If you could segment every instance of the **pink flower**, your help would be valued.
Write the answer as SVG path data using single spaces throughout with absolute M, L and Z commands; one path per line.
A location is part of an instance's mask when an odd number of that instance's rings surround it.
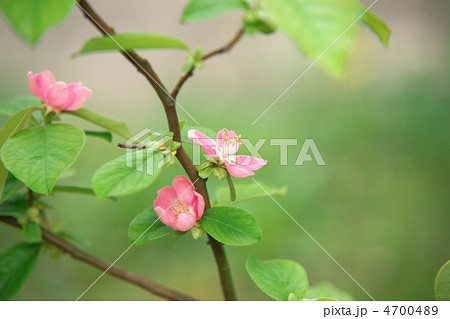
M 154 210 L 163 223 L 179 231 L 186 231 L 192 228 L 196 222 L 198 220 L 202 217 L 205 207 L 205 203 L 202 195 L 195 191 L 192 183 L 184 176 L 177 176 L 172 180 L 173 187 L 170 186 L 164 187 L 158 191 L 158 195 L 154 203 Z
M 65 111 L 73 111 L 81 108 L 87 98 L 91 97 L 92 91 L 86 87 L 82 86 L 82 82 L 76 83 L 72 83 L 66 84 L 65 82 L 55 81 L 53 74 L 49 71 L 44 71 L 35 75 L 30 71 L 27 75 L 29 82 L 29 88 L 32 94 L 39 98 L 44 102 L 46 106 L 58 112 Z
M 266 165 L 267 161 L 259 158 L 245 155 L 231 155 L 236 153 L 242 143 L 240 140 L 241 135 L 237 135 L 234 131 L 228 131 L 227 128 L 219 131 L 215 141 L 204 134 L 197 130 L 190 130 L 188 133 L 188 138 L 195 143 L 199 144 L 205 152 L 211 156 L 214 160 L 218 160 L 219 166 L 223 164 L 225 165 L 230 175 L 237 177 L 246 177 L 254 174 L 253 171 L 257 170 Z

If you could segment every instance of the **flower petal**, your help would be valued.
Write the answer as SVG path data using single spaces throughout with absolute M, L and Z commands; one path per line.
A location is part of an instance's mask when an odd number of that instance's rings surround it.
M 230 131 L 226 129 L 223 129 L 218 132 L 216 139 L 217 144 L 217 148 L 218 148 L 222 158 L 226 158 L 229 154 L 233 154 L 237 152 L 239 148 L 240 144 L 239 143 L 239 138 L 237 134 L 233 131 Z
M 223 129 L 218 132 L 216 137 L 217 145 L 220 148 L 224 147 L 223 146 L 223 142 L 225 139 L 225 137 L 232 139 L 236 138 L 237 136 L 237 135 L 234 131 L 226 130 L 228 129 Z
M 188 206 L 192 206 L 192 203 L 194 199 L 194 188 L 192 183 L 184 176 L 181 175 L 174 178 L 172 183 L 176 191 L 177 195 L 182 197 L 184 201 Z
M 204 212 L 205 206 L 205 204 L 203 196 L 199 193 L 195 191 L 194 190 L 194 194 L 195 198 L 193 202 L 193 208 L 196 214 L 195 218 L 198 220 L 201 218 Z
M 191 214 L 187 213 L 183 213 L 178 215 L 178 218 L 175 224 L 176 225 L 171 226 L 176 230 L 181 231 L 187 231 L 193 227 L 196 221 L 195 216 Z
M 78 109 L 82 107 L 86 100 L 92 95 L 92 91 L 88 88 L 80 85 L 82 84 L 80 83 L 72 83 L 67 86 L 72 87 L 75 94 L 75 100 L 64 110 L 69 111 L 73 111 Z
M 30 70 L 27 74 L 27 75 L 29 82 L 29 88 L 32 94 L 37 97 L 41 99 L 43 99 L 43 98 L 40 93 L 40 91 L 38 87 L 34 78 L 34 76 L 32 72 Z
M 188 131 L 188 138 L 193 142 L 200 145 L 204 151 L 208 154 L 212 156 L 217 156 L 216 149 L 216 143 L 214 140 L 197 130 L 193 129 Z
M 249 169 L 244 166 L 241 166 L 231 162 L 227 161 L 225 161 L 225 164 L 230 175 L 231 174 L 233 176 L 238 177 L 240 178 L 250 176 L 255 174 Z
M 173 187 L 167 186 L 166 186 L 157 191 L 158 195 L 155 201 L 154 202 L 154 207 L 158 206 L 164 209 L 169 209 L 173 203 L 174 202 L 175 202 L 178 197 L 177 193 Z
M 40 98 L 46 102 L 50 88 L 55 82 L 55 80 L 53 74 L 49 71 L 44 71 L 40 73 L 39 73 L 34 76 L 34 80 L 39 91 Z
M 159 218 L 160 221 L 166 225 L 173 227 L 177 222 L 177 215 L 170 209 L 164 209 L 161 207 L 158 206 L 154 207 L 155 212 Z
M 47 95 L 46 104 L 50 107 L 57 110 L 63 110 L 73 102 L 75 98 L 75 93 L 68 87 L 66 83 L 62 82 L 55 82 L 48 91 Z
M 250 170 L 254 171 L 259 169 L 267 164 L 267 160 L 265 160 L 258 158 L 250 156 L 244 155 L 237 155 L 235 158 L 236 164 L 244 167 Z

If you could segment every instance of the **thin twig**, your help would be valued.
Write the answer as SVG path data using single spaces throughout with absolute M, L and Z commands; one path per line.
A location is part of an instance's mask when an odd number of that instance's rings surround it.
M 155 90 L 164 107 L 170 131 L 174 133 L 173 140 L 181 143 L 181 135 L 176 107 L 176 98 L 172 94 L 168 94 L 166 89 L 149 62 L 133 51 L 122 52 L 123 56 L 143 74 Z M 226 256 L 223 245 L 212 237 L 208 236 L 218 269 L 223 293 L 225 300 L 236 300 L 236 295 L 231 276 L 231 271 Z M 208 193 L 205 182 L 198 176 L 197 170 L 193 164 L 191 159 L 182 146 L 177 151 L 176 156 L 179 161 L 192 182 L 195 183 L 195 189 L 203 196 L 205 203 L 205 211 L 211 207 Z M 105 22 L 86 0 L 80 0 L 78 4 L 86 18 L 104 35 L 115 35 L 114 29 Z M 241 29 L 233 40 L 225 46 L 208 54 L 206 59 L 218 54 L 228 51 L 243 35 L 243 31 Z
M 114 276 L 143 289 L 155 295 L 167 300 L 188 301 L 192 301 L 197 299 L 166 287 L 159 284 L 125 269 L 115 266 L 110 267 L 111 264 L 76 247 L 52 233 L 42 228 L 42 239 L 51 244 L 57 247 L 64 253 L 68 254 L 73 258 L 103 271 L 109 268 L 108 274 Z M 15 218 L 0 216 L 0 221 L 6 224 L 19 228 L 22 228 Z
M 128 149 L 132 149 L 141 150 L 146 149 L 146 146 L 144 145 L 137 145 L 133 144 L 131 145 L 120 143 L 119 143 L 116 145 L 120 148 Z
M 225 45 L 204 55 L 200 60 L 204 61 L 216 55 L 225 53 L 230 51 L 242 37 L 244 35 L 244 31 L 241 27 L 232 39 Z M 182 87 L 189 78 L 193 76 L 195 69 L 195 67 L 193 67 L 185 73 L 179 80 L 176 85 L 171 94 L 174 99 L 177 97 Z

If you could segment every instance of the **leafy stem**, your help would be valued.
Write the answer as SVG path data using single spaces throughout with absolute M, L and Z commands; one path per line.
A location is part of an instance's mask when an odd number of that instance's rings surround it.
M 149 62 L 133 51 L 121 51 L 122 55 L 148 80 L 158 96 L 164 107 L 170 131 L 174 133 L 173 140 L 181 143 L 181 136 L 178 117 L 176 107 L 176 98 L 180 89 L 189 77 L 193 74 L 194 70 L 192 69 L 180 79 L 172 94 L 167 93 L 167 90 Z M 208 235 L 210 245 L 214 255 L 218 269 L 224 298 L 227 300 L 236 300 L 236 295 L 231 275 L 231 271 L 223 245 Z M 208 193 L 205 182 L 199 178 L 197 170 L 193 164 L 191 159 L 182 146 L 177 151 L 176 157 L 195 186 L 196 191 L 200 193 L 203 197 L 205 202 L 205 211 L 211 207 Z M 79 0 L 78 5 L 87 19 L 104 35 L 112 35 L 116 34 L 113 28 L 105 22 L 86 0 Z M 226 45 L 204 56 L 204 60 L 221 53 L 229 51 L 234 45 L 243 35 L 243 30 L 240 30 L 232 40 Z
M 244 29 L 241 27 L 231 40 L 225 45 L 206 54 L 202 56 L 201 61 L 204 61 L 216 55 L 222 54 L 230 51 L 244 35 Z M 176 85 L 171 94 L 172 97 L 175 98 L 177 97 L 182 87 L 189 78 L 193 76 L 196 67 L 193 67 L 185 73 L 179 80 Z

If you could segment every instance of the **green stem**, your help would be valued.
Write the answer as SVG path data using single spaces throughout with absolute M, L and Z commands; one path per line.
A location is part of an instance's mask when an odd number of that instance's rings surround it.
M 230 192 L 230 198 L 231 202 L 234 202 L 236 199 L 236 192 L 233 181 L 232 180 L 231 176 L 228 172 L 227 177 L 227 181 L 229 186 Z

